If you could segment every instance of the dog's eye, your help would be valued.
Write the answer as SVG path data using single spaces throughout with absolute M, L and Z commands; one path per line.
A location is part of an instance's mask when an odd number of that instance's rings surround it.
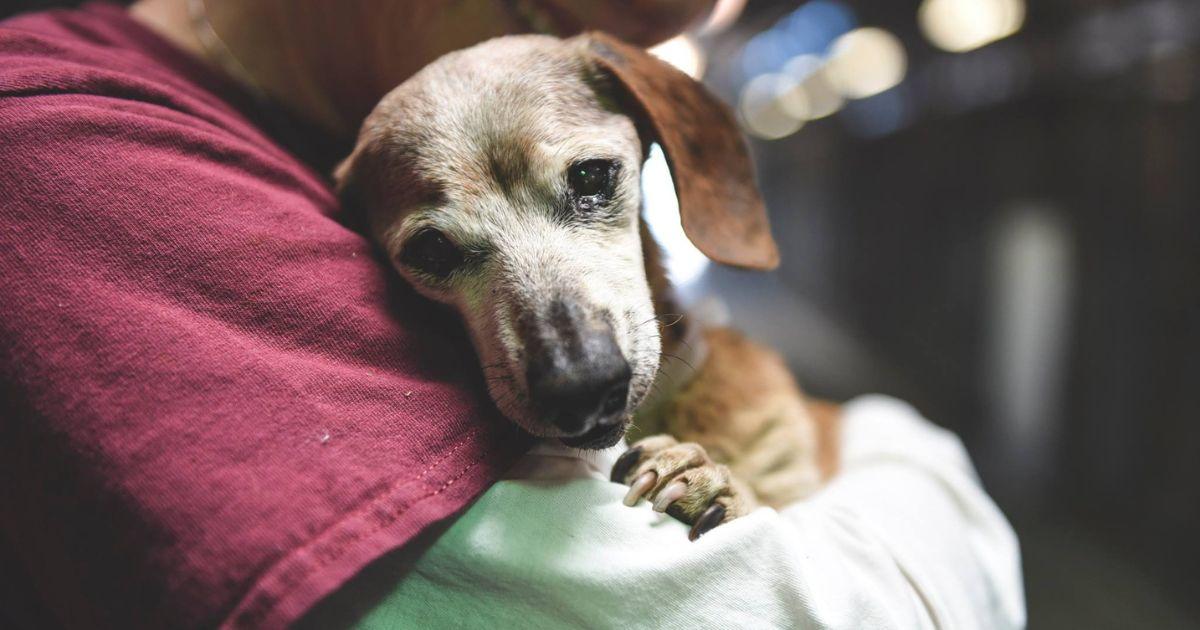
M 400 254 L 401 263 L 420 272 L 441 278 L 447 276 L 464 261 L 463 251 L 457 247 L 440 231 L 433 229 L 424 229 L 408 239 L 404 244 Z
M 568 180 L 572 193 L 576 198 L 593 197 L 610 198 L 613 192 L 615 164 L 611 160 L 593 159 L 574 163 L 568 168 Z

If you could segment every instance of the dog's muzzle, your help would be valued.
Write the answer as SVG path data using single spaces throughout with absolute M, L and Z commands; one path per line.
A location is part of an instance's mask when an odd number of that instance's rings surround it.
M 623 434 L 632 370 L 617 344 L 612 325 L 603 318 L 587 312 L 576 302 L 556 299 L 542 315 L 522 326 L 527 352 L 526 380 L 531 399 L 542 421 L 559 429 L 563 433 L 562 441 L 569 446 L 581 448 L 601 448 L 613 445 Z

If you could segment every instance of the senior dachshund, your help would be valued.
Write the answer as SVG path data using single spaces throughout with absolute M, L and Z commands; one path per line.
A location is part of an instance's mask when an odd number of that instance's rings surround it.
M 660 262 L 660 254 L 641 218 L 640 170 L 652 142 L 661 144 L 671 167 L 685 233 L 713 261 L 748 269 L 772 269 L 779 260 L 747 150 L 727 109 L 695 81 L 643 51 L 599 32 L 563 39 L 537 35 L 499 38 L 444 56 L 389 93 L 363 123 L 355 149 L 334 173 L 340 196 L 364 211 L 370 234 L 400 274 L 423 295 L 457 309 L 470 332 L 494 402 L 506 416 L 532 434 L 583 449 L 607 448 L 630 432 L 635 441 L 614 465 L 612 480 L 630 485 L 626 505 L 645 497 L 658 509 L 692 525 L 691 539 L 760 505 L 781 506 L 811 493 L 835 468 L 834 406 L 805 399 L 779 356 L 728 329 L 689 330 L 685 320 L 669 327 L 678 309 Z M 657 378 L 664 358 L 683 351 L 688 337 L 695 368 L 683 384 Z

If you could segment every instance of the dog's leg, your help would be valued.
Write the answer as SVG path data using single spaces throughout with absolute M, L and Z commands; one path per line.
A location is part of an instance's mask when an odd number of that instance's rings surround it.
M 807 401 L 779 355 L 731 330 L 717 328 L 703 332 L 707 354 L 687 383 L 662 403 L 649 406 L 637 418 L 637 430 L 632 438 L 650 435 L 634 443 L 614 468 L 613 480 L 631 484 L 630 499 L 646 494 L 657 507 L 693 526 L 693 536 L 747 513 L 759 504 L 780 507 L 811 494 L 836 468 L 836 405 Z

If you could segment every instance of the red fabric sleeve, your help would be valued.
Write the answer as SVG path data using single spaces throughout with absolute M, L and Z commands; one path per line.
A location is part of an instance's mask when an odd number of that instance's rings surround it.
M 88 13 L 0 26 L 0 513 L 7 577 L 26 581 L 57 620 L 70 626 L 280 626 L 289 623 L 367 563 L 468 504 L 525 448 L 527 440 L 492 410 L 459 323 L 405 288 L 375 255 L 366 240 L 334 219 L 338 209 L 326 183 L 203 87 L 147 60 L 92 32 L 84 35 L 62 25 L 134 29 L 114 7 L 93 8 Z

